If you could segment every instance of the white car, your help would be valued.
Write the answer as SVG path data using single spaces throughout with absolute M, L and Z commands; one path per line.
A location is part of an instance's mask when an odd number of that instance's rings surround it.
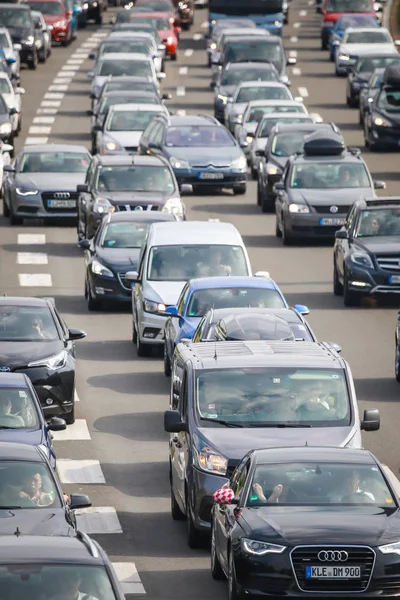
M 12 39 L 8 30 L 6 27 L 0 27 L 0 46 L 3 50 L 6 59 L 14 59 L 15 63 L 11 64 L 10 68 L 12 79 L 18 82 L 20 78 L 20 51 L 22 48 L 21 44 L 13 44 Z
M 3 72 L 0 72 L 0 92 L 9 108 L 15 108 L 16 112 L 12 116 L 13 133 L 16 135 L 20 132 L 22 123 L 22 107 L 21 96 L 25 93 L 25 89 L 20 87 L 14 88 L 7 74 Z
M 347 28 L 344 34 L 341 42 L 337 49 L 335 56 L 335 71 L 337 76 L 346 75 L 350 68 L 354 66 L 360 56 L 371 54 L 380 54 L 384 55 L 392 53 L 397 55 L 398 51 L 397 49 L 398 41 L 394 42 L 390 32 L 384 28 Z
M 0 141 L 0 196 L 2 193 L 2 187 L 4 170 L 4 166 L 7 166 L 11 164 L 11 155 L 9 154 L 13 152 L 13 146 L 9 144 L 4 143 Z

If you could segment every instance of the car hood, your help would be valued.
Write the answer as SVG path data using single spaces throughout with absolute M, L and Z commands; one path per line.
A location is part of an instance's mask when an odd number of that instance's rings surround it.
M 179 159 L 188 161 L 190 165 L 196 165 L 221 167 L 229 165 L 234 160 L 242 156 L 242 153 L 237 146 L 221 147 L 212 148 L 208 147 L 192 148 L 168 148 L 170 155 Z
M 309 204 L 315 206 L 324 206 L 330 203 L 336 204 L 338 206 L 347 206 L 360 198 L 375 196 L 374 191 L 369 188 L 358 188 L 336 189 L 298 189 L 290 188 L 291 198 L 294 202 Z
M 244 428 L 204 427 L 199 429 L 203 439 L 229 459 L 242 459 L 247 452 L 253 449 L 259 449 L 271 447 L 289 447 L 304 446 L 306 441 L 308 446 L 326 446 L 339 447 L 348 441 L 348 437 L 351 431 L 351 426 L 347 427 L 324 427 L 302 428 Z
M 28 363 L 56 355 L 64 348 L 64 346 L 61 340 L 56 341 L 38 341 L 26 342 L 14 341 L 8 342 L 0 341 L 0 366 L 7 366 L 11 368 L 26 367 Z
M 143 289 L 143 295 L 146 299 L 164 304 L 167 306 L 175 306 L 182 290 L 186 282 L 184 281 L 146 281 L 145 289 Z
M 362 44 L 348 44 L 342 43 L 339 48 L 339 52 L 343 53 L 347 53 L 353 56 L 360 56 L 366 54 L 376 53 L 389 54 L 392 52 L 397 54 L 397 49 L 392 43 L 382 44 L 370 44 L 366 43 Z
M 400 524 L 399 511 L 363 505 L 355 507 L 338 508 L 333 506 L 325 508 L 315 507 L 311 510 L 307 507 L 292 506 L 275 508 L 275 507 L 246 508 L 242 510 L 241 517 L 247 524 L 255 539 L 267 539 L 272 542 L 291 546 L 301 544 L 316 544 L 320 546 L 324 544 L 362 544 L 375 546 L 393 541 L 398 541 L 400 534 Z
M 65 191 L 76 192 L 76 188 L 78 184 L 83 184 L 87 175 L 84 171 L 80 173 L 18 173 L 15 180 L 17 185 L 21 185 L 25 187 L 39 189 L 40 191 L 53 190 L 61 190 Z
M 0 535 L 13 535 L 18 527 L 21 535 L 71 535 L 74 529 L 66 522 L 65 517 L 64 509 L 60 508 L 56 509 L 36 508 L 23 508 L 25 509 L 7 510 L 0 510 Z
M 44 19 L 46 24 L 53 24 L 62 21 L 66 20 L 66 16 L 64 15 L 55 15 L 43 14 Z
M 222 86 L 218 89 L 217 90 L 217 94 L 223 95 L 228 97 L 232 97 L 237 87 L 237 85 L 230 85 L 232 86 L 226 85 L 228 86 Z
M 374 237 L 370 237 L 356 238 L 354 241 L 354 246 L 371 253 L 387 253 L 388 255 L 395 254 L 400 254 L 400 236 L 378 236 Z
M 158 192 L 131 192 L 128 191 L 124 192 L 101 192 L 101 197 L 106 198 L 113 204 L 124 204 L 132 206 L 154 205 L 163 206 L 170 196 L 171 195 L 166 196 Z M 179 196 L 178 192 L 174 195 Z
M 103 263 L 113 267 L 117 270 L 119 266 L 122 269 L 136 270 L 137 265 L 140 252 L 140 248 L 102 248 L 97 247 L 96 252 L 97 258 Z
M 144 131 L 111 131 L 106 133 L 107 138 L 111 138 L 119 144 L 124 147 L 132 147 L 130 146 L 138 147 L 141 138 Z

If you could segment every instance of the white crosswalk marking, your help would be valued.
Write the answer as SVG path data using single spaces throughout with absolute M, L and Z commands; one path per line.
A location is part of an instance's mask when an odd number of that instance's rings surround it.
M 78 529 L 90 535 L 95 534 L 118 534 L 123 533 L 119 519 L 115 508 L 111 507 L 89 507 L 91 508 L 80 509 L 76 511 Z
M 20 285 L 22 287 L 52 287 L 52 279 L 50 274 L 35 273 L 33 274 L 21 274 L 21 272 L 18 276 Z
M 22 265 L 31 264 L 48 264 L 48 259 L 47 254 L 43 253 L 20 252 L 17 252 L 17 263 Z
M 91 439 L 90 433 L 85 419 L 76 419 L 75 423 L 68 426 L 66 430 L 63 431 L 53 432 L 52 433 L 54 440 L 59 441 L 87 440 Z
M 105 479 L 100 464 L 98 460 L 77 460 L 63 459 L 59 458 L 57 462 L 57 467 L 61 481 L 66 484 L 105 484 Z
M 45 234 L 18 234 L 17 242 L 21 245 L 34 245 L 38 244 L 42 245 L 46 243 L 46 238 Z
M 122 587 L 124 594 L 144 594 L 146 593 L 134 563 L 127 563 L 119 562 L 117 563 L 112 563 Z

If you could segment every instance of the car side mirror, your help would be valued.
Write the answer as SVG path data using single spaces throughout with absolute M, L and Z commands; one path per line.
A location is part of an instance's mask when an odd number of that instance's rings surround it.
M 223 487 L 215 491 L 213 495 L 213 499 L 216 504 L 224 506 L 229 505 L 239 505 L 239 497 L 235 496 L 234 492 L 230 487 Z
M 261 149 L 259 149 L 255 151 L 255 155 L 260 157 L 265 155 L 265 151 Z
M 24 95 L 26 92 L 25 88 L 19 87 L 17 87 L 15 91 L 17 94 Z
M 95 75 L 94 71 L 89 71 L 87 75 L 88 75 L 89 78 L 93 78 Z
M 347 230 L 343 229 L 341 229 L 335 232 L 335 239 L 348 239 L 348 235 Z
M 284 189 L 284 187 L 283 182 L 279 181 L 281 182 L 276 182 L 273 187 L 274 191 L 276 192 L 283 191 Z
M 6 63 L 9 65 L 14 64 L 16 63 L 16 59 L 12 57 L 10 57 L 6 59 Z
M 89 186 L 86 184 L 81 184 L 77 185 L 77 189 L 76 187 L 78 193 L 85 193 L 89 191 Z
M 70 497 L 69 507 L 72 511 L 73 510 L 91 507 L 92 505 L 90 499 L 87 495 L 79 494 L 71 494 Z
M 308 315 L 310 312 L 309 308 L 307 306 L 298 304 L 295 304 L 293 307 L 296 311 L 302 315 Z
M 158 72 L 160 73 L 157 73 L 157 78 L 158 80 L 162 80 L 166 78 L 166 73 L 162 72 Z
M 80 248 L 85 249 L 89 249 L 91 244 L 90 240 L 86 239 L 82 240 L 81 240 L 78 244 Z
M 15 173 L 15 168 L 13 166 L 9 165 L 4 165 L 3 170 L 4 172 Z
M 394 41 L 395 44 L 398 48 L 400 45 L 400 40 L 398 39 Z
M 82 330 L 78 329 L 69 329 L 68 332 L 68 339 L 69 341 L 73 341 L 85 338 L 87 335 L 87 333 Z
M 132 282 L 137 282 L 139 279 L 139 273 L 136 271 L 128 271 L 125 275 L 125 280 Z
M 379 189 L 385 189 L 386 187 L 386 183 L 384 181 L 374 180 L 373 185 L 374 185 L 374 189 L 378 190 Z
M 218 84 L 214 81 L 211 81 L 210 83 L 210 87 L 211 89 L 215 89 L 217 85 Z
M 187 424 L 181 421 L 181 417 L 178 411 L 174 410 L 167 410 L 164 414 L 164 431 L 171 433 L 179 433 L 183 431 L 187 431 Z
M 95 52 L 91 52 L 88 56 L 89 59 L 93 60 L 97 57 L 96 56 Z
M 59 417 L 53 416 L 47 424 L 47 429 L 50 431 L 61 431 L 66 430 L 67 426 L 65 420 Z
M 369 409 L 364 411 L 363 419 L 361 422 L 361 430 L 368 431 L 376 431 L 380 429 L 380 414 L 378 409 Z
M 270 279 L 270 273 L 267 271 L 258 271 L 253 275 L 256 277 L 268 279 Z
M 172 97 L 172 95 L 168 93 L 163 93 L 161 97 L 162 100 L 170 100 Z
M 96 123 L 93 127 L 93 131 L 98 132 L 102 131 L 103 129 L 103 125 L 98 123 Z
M 164 316 L 179 318 L 181 318 L 181 315 L 179 315 L 178 310 L 176 306 L 168 306 L 161 314 Z
M 342 351 L 342 347 L 338 344 L 334 342 L 328 342 L 329 346 L 338 353 L 341 353 Z
M 8 152 L 8 153 L 12 152 L 13 148 L 14 147 L 10 144 L 3 144 L 0 149 L 1 153 L 3 154 Z
M 333 44 L 331 45 L 336 47 L 340 45 L 340 44 L 339 40 L 335 40 L 331 43 Z
M 249 144 L 246 140 L 241 140 L 239 144 L 240 148 L 248 148 Z

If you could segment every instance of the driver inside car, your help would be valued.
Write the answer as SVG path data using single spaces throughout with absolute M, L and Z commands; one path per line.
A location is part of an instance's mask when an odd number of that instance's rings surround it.
M 347 476 L 339 482 L 337 487 L 330 496 L 331 503 L 356 503 L 374 502 L 376 501 L 374 495 L 369 491 L 363 489 L 363 483 L 360 474 L 357 470 L 354 469 L 349 472 Z

